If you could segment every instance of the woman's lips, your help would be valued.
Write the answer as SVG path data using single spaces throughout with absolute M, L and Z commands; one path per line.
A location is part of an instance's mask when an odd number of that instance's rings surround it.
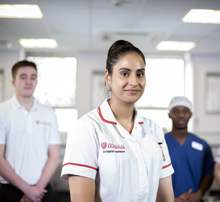
M 134 90 L 130 89 L 128 90 L 124 90 L 129 93 L 134 94 L 140 91 L 138 90 Z

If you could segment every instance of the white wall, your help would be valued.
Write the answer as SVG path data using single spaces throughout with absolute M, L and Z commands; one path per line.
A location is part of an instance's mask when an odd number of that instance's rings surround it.
M 220 73 L 220 55 L 193 55 L 192 60 L 193 60 L 194 68 L 194 132 L 205 139 L 211 144 L 216 144 L 220 145 L 220 114 L 207 114 L 205 110 L 205 104 L 206 88 L 205 84 L 206 80 L 206 74 L 209 73 Z
M 14 93 L 14 89 L 12 85 L 12 80 L 11 69 L 15 62 L 16 63 L 18 60 L 23 59 L 24 59 L 24 54 L 23 50 L 16 50 L 18 51 L 12 50 L 0 50 L 0 69 L 4 71 L 4 88 L 5 86 L 4 94 L 3 96 L 5 100 L 11 98 Z
M 91 90 L 92 75 L 93 71 L 105 71 L 106 65 L 105 67 L 106 61 L 107 53 L 79 53 L 76 55 L 77 61 L 77 81 L 76 102 L 78 113 L 78 118 L 79 118 L 83 115 L 91 110 Z

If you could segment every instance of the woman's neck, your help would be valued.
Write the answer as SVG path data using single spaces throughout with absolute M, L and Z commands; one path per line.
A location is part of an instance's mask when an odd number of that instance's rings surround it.
M 115 117 L 118 122 L 123 127 L 131 134 L 132 130 L 133 130 L 134 122 L 134 117 L 135 113 L 134 108 L 134 104 L 129 104 L 118 102 L 112 99 L 110 99 L 109 102 L 110 107 L 113 112 L 113 113 Z

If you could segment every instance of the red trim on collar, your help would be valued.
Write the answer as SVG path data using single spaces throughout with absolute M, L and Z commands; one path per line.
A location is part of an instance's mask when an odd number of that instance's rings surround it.
M 99 105 L 98 110 L 100 117 L 104 122 L 117 125 L 117 123 L 116 122 L 112 122 L 105 119 L 104 118 L 102 115 L 101 110 Z
M 140 124 L 144 124 L 144 122 L 137 122 Z
M 81 164 L 71 163 L 67 163 L 62 166 L 63 167 L 67 165 L 72 165 L 84 167 L 90 168 L 96 170 L 97 170 L 97 168 L 90 166 Z
M 166 168 L 172 165 L 171 164 L 171 163 L 167 165 L 162 167 L 162 169 Z

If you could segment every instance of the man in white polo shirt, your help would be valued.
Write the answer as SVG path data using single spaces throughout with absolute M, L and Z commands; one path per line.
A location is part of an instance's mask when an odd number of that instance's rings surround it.
M 49 181 L 56 170 L 59 163 L 60 151 L 60 138 L 58 130 L 56 117 L 54 111 L 50 108 L 39 103 L 33 96 L 37 83 L 37 68 L 35 63 L 24 60 L 16 63 L 12 68 L 12 82 L 15 89 L 15 95 L 10 99 L 0 104 L 0 184 L 0 201 L 24 202 L 35 201 L 33 202 L 42 201 L 49 202 L 53 200 L 52 191 Z

